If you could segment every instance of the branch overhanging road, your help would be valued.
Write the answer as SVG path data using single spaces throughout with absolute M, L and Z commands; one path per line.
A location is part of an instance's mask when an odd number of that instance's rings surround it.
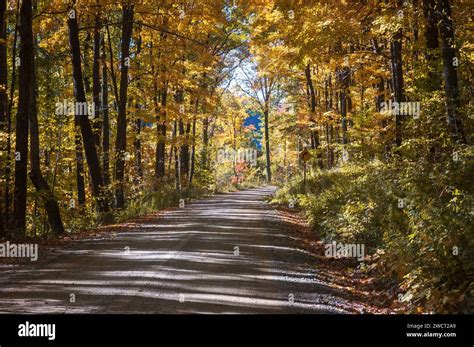
M 254 313 L 346 313 L 353 303 L 346 301 L 344 293 L 319 279 L 317 267 L 313 256 L 302 248 L 297 239 L 291 235 L 276 211 L 263 199 L 274 192 L 275 186 L 218 195 L 193 202 L 184 207 L 171 210 L 163 217 L 152 219 L 106 238 L 82 240 L 48 254 L 40 264 L 0 268 L 0 313 Z

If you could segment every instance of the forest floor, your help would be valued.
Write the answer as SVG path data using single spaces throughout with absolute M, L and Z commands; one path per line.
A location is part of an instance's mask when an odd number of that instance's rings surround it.
M 39 261 L 0 265 L 0 313 L 269 313 L 390 313 L 383 290 L 377 290 L 371 278 L 350 271 L 354 264 L 324 257 L 324 246 L 295 211 L 269 204 L 265 199 L 277 189 L 271 186 L 217 195 L 192 202 L 181 208 L 173 208 L 118 225 L 102 227 L 86 237 L 70 238 L 55 247 L 41 246 Z

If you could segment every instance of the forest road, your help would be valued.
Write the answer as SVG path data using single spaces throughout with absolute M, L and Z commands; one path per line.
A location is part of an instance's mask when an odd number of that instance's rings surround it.
M 323 280 L 315 256 L 303 249 L 297 233 L 290 231 L 278 214 L 265 200 L 265 196 L 272 194 L 276 188 L 267 186 L 254 189 L 218 195 L 192 202 L 184 207 L 167 211 L 165 216 L 147 219 L 144 223 L 132 224 L 124 230 L 101 238 L 81 240 L 70 245 L 47 253 L 38 262 L 25 265 L 1 265 L 0 270 L 0 313 L 194 313 L 342 313 L 355 312 L 346 292 L 332 287 Z

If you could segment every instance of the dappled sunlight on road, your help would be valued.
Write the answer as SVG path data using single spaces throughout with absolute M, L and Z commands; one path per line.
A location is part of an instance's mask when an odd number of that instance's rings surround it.
M 316 313 L 347 312 L 349 306 L 344 293 L 328 285 L 311 264 L 318 260 L 300 247 L 296 238 L 285 232 L 277 215 L 268 204 L 262 201 L 264 195 L 270 194 L 273 188 L 267 187 L 242 192 L 220 195 L 190 204 L 183 208 L 167 212 L 166 216 L 134 227 L 111 238 L 81 241 L 68 248 L 55 251 L 47 261 L 28 268 L 19 267 L 13 271 L 3 270 L 0 294 L 0 312 L 47 313 L 75 312 L 108 313 Z M 75 295 L 75 302 L 70 302 L 71 293 Z

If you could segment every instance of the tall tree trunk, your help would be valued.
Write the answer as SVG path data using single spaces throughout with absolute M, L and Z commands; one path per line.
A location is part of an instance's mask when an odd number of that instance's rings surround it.
M 375 108 L 377 112 L 381 112 L 382 108 L 382 103 L 386 101 L 385 98 L 386 97 L 385 92 L 385 79 L 380 75 L 380 81 L 376 84 L 377 92 L 375 100 Z M 387 121 L 385 114 L 381 120 L 381 132 L 380 136 L 384 144 L 384 149 L 382 153 L 382 158 L 389 154 L 390 150 L 390 144 L 385 139 L 386 129 L 389 124 Z M 382 54 L 382 48 L 379 44 L 377 39 L 375 37 L 372 41 L 373 50 L 375 54 L 379 55 Z
M 102 37 L 102 101 L 101 105 L 102 113 L 102 160 L 103 176 L 104 186 L 110 186 L 110 170 L 109 166 L 110 159 L 109 155 L 110 147 L 110 136 L 109 113 L 109 100 L 108 95 L 109 91 L 108 78 L 108 73 L 106 61 L 106 52 L 105 33 Z
M 94 31 L 93 38 L 93 55 L 94 57 L 92 74 L 93 78 L 93 87 L 92 87 L 94 107 L 95 109 L 95 114 L 94 118 L 92 122 L 94 133 L 94 138 L 98 155 L 101 158 L 101 143 L 100 139 L 101 129 L 101 119 L 102 107 L 100 107 L 101 102 L 100 99 L 101 90 L 100 81 L 100 65 L 101 55 L 100 18 L 96 14 Z
M 142 123 L 142 119 L 139 115 L 135 117 L 135 122 L 134 127 L 136 132 L 134 141 L 135 161 L 136 176 L 135 180 L 135 184 L 141 184 L 143 176 L 142 157 L 142 148 L 141 137 Z M 142 39 L 140 35 L 137 41 L 136 60 L 140 56 Z M 141 106 L 139 102 L 137 96 L 135 103 L 135 110 L 139 114 Z M 138 80 L 137 85 L 138 90 L 140 91 L 140 80 Z M 137 61 L 137 68 L 140 69 L 140 63 L 141 62 Z
M 190 157 L 189 154 L 189 145 L 187 142 L 190 129 L 190 125 L 188 122 L 185 129 L 184 123 L 181 119 L 179 122 L 179 134 L 183 143 L 180 147 L 180 167 L 181 177 L 187 180 L 189 177 L 189 161 Z
M 264 112 L 264 128 L 265 140 L 266 162 L 266 174 L 267 182 L 271 182 L 272 177 L 271 170 L 271 165 L 270 148 L 269 127 L 269 108 L 268 101 L 266 101 Z
M 174 140 L 172 145 L 174 149 L 174 160 L 175 168 L 174 172 L 175 176 L 175 184 L 176 192 L 181 195 L 181 170 L 179 157 L 178 153 L 178 149 L 176 145 L 176 141 L 178 129 L 178 123 L 175 119 L 174 123 L 173 132 L 173 136 Z
M 7 54 L 7 27 L 6 20 L 7 4 L 5 0 L 0 3 L 0 131 L 4 131 L 6 127 L 7 115 L 8 100 L 7 93 L 8 75 Z M 3 146 L 2 149 L 3 152 Z
M 311 68 L 309 63 L 305 69 L 305 73 L 307 86 L 309 91 L 310 99 L 310 105 L 312 121 L 316 123 L 315 119 L 316 113 L 316 95 L 313 83 L 311 76 Z M 312 149 L 318 150 L 317 157 L 318 165 L 321 170 L 324 168 L 322 157 L 322 153 L 319 152 L 320 143 L 319 134 L 319 130 L 311 130 L 312 144 Z
M 438 17 L 436 0 L 423 0 L 423 15 L 425 20 L 424 35 L 426 44 L 425 57 L 427 69 L 428 68 L 427 83 L 426 90 L 431 93 L 440 89 L 442 84 L 441 72 L 438 65 L 440 60 L 439 47 Z M 430 161 L 435 162 L 437 159 L 437 153 L 439 149 L 439 144 L 437 144 L 439 137 L 437 133 L 431 138 L 434 140 L 429 149 L 430 155 Z
M 402 30 L 400 29 L 395 33 L 391 43 L 391 53 L 392 75 L 392 79 L 394 95 L 394 101 L 399 103 L 404 101 L 404 84 L 402 64 Z M 397 147 L 401 146 L 402 142 L 402 115 L 398 111 L 395 116 L 395 143 Z M 401 1 L 399 0 L 397 2 L 399 7 L 401 5 Z
M 137 178 L 138 181 L 136 183 L 140 183 L 142 176 L 143 178 L 142 157 L 141 132 L 142 126 L 142 119 L 138 117 L 135 121 L 135 126 L 134 126 L 136 134 L 134 141 L 135 161 L 135 166 Z M 138 104 L 137 107 L 138 109 Z
M 189 186 L 190 184 L 191 186 L 195 171 L 195 155 L 196 147 L 195 142 L 196 138 L 196 116 L 194 116 L 192 124 L 192 140 L 191 155 L 191 159 L 189 179 Z
M 0 130 L 4 131 L 6 126 L 7 106 L 8 100 L 7 96 L 8 70 L 7 64 L 6 29 L 6 1 L 1 1 L 0 4 Z
M 449 0 L 438 0 L 439 20 L 439 29 L 441 34 L 444 77 L 444 85 L 446 101 L 448 127 L 452 137 L 455 142 L 465 143 L 466 139 L 464 133 L 463 125 L 458 112 L 460 105 L 459 86 L 457 70 L 458 64 L 456 54 L 454 29 L 453 27 L 451 6 Z
M 16 77 L 16 63 L 15 65 L 17 47 L 20 6 L 20 0 L 17 0 L 15 15 L 15 24 L 13 46 L 11 56 L 12 72 L 9 93 L 9 99 L 6 117 L 7 128 L 6 131 L 6 156 L 5 179 L 5 222 L 8 228 L 12 222 L 11 220 L 10 208 L 11 202 L 10 190 L 11 184 L 11 175 L 12 155 L 11 151 L 12 117 L 11 117 L 13 108 Z
M 83 155 L 83 148 L 81 138 L 79 119 L 75 116 L 75 149 L 76 171 L 76 185 L 78 198 L 78 202 L 79 206 L 84 206 L 86 201 L 85 188 L 84 164 Z
M 205 115 L 203 119 L 202 130 L 202 137 L 203 145 L 201 153 L 201 165 L 203 169 L 203 170 L 207 170 L 209 166 L 208 163 L 208 158 L 209 138 L 209 118 Z
M 348 107 L 348 97 L 349 77 L 350 71 L 347 67 L 340 69 L 338 69 L 336 73 L 337 77 L 339 90 L 338 94 L 340 107 L 341 117 L 342 139 L 342 144 L 344 145 L 348 144 L 348 137 L 347 133 L 348 125 L 347 117 Z
M 166 112 L 167 102 L 168 86 L 166 81 L 164 81 L 160 90 L 158 87 L 157 76 L 155 72 L 155 65 L 152 63 L 152 74 L 154 79 L 153 86 L 154 90 L 153 97 L 157 127 L 155 155 L 155 176 L 159 181 L 165 177 L 166 137 Z M 153 43 L 151 43 L 150 50 L 150 54 L 153 60 Z M 161 40 L 164 40 L 164 35 L 161 35 Z M 163 77 L 165 76 L 164 69 L 163 70 Z
M 106 24 L 106 28 L 108 40 L 109 60 L 111 77 L 114 94 L 115 100 L 114 109 L 117 110 L 120 103 L 119 96 L 119 94 L 117 82 L 117 78 L 115 72 L 114 65 L 115 67 L 114 58 L 111 36 L 109 26 L 107 25 Z
M 159 116 L 157 118 L 157 139 L 156 152 L 155 173 L 155 177 L 159 179 L 163 179 L 165 175 L 165 165 L 166 147 L 165 149 L 166 141 L 166 118 L 167 96 L 167 86 L 166 83 L 161 91 L 160 104 Z
M 1 1 L 0 4 L 0 131 L 7 133 L 7 110 L 8 104 L 7 91 L 8 75 L 7 58 L 6 35 L 6 1 Z M 3 183 L 0 187 L 0 236 L 5 235 L 4 212 L 4 187 Z M 6 162 L 0 162 L 0 177 L 6 177 Z M 6 143 L 1 139 L 0 149 L 3 159 L 3 153 L 6 149 Z
M 85 93 L 88 94 L 91 92 L 91 88 L 89 75 L 90 71 L 89 62 L 89 55 L 91 36 L 89 32 L 88 31 L 84 42 L 84 49 L 83 51 L 84 53 L 82 57 L 84 66 L 83 77 L 84 79 Z
M 436 7 L 436 0 L 423 0 L 423 12 L 425 20 L 425 26 L 424 35 L 427 49 L 425 55 L 429 70 L 428 75 L 428 85 L 429 91 L 437 90 L 441 84 L 441 80 L 436 70 L 437 58 L 437 53 L 436 51 L 439 47 L 438 22 Z
M 19 30 L 20 36 L 20 60 L 19 83 L 19 94 L 18 111 L 16 119 L 16 136 L 15 159 L 15 177 L 14 200 L 14 208 L 15 232 L 19 235 L 24 235 L 26 231 L 26 218 L 27 184 L 28 141 L 29 125 L 29 119 L 31 95 L 31 88 L 32 65 L 27 62 L 30 60 L 30 53 L 33 49 L 33 41 L 31 28 L 32 14 L 32 0 L 23 0 L 20 9 L 20 26 Z
M 100 212 L 104 212 L 108 211 L 108 205 L 103 196 L 103 177 L 100 169 L 99 160 L 95 146 L 92 129 L 87 115 L 80 115 L 76 114 L 75 117 L 80 125 L 83 142 L 91 179 L 93 194 L 97 201 L 98 208 Z M 86 104 L 86 98 L 83 79 L 79 38 L 79 30 L 76 11 L 72 9 L 69 13 L 68 25 L 73 69 L 74 91 L 76 102 Z
M 174 142 L 175 144 L 176 138 L 175 127 L 173 126 L 172 128 L 171 143 L 169 151 L 168 162 L 168 166 L 170 172 L 173 159 L 173 155 L 175 147 Z
M 41 173 L 40 158 L 39 128 L 37 115 L 35 61 L 33 46 L 32 17 L 28 17 L 28 36 L 24 38 L 25 42 L 24 48 L 28 50 L 24 55 L 28 57 L 28 60 L 24 62 L 31 67 L 30 83 L 30 95 L 28 108 L 30 111 L 29 115 L 30 129 L 30 179 L 43 200 L 48 219 L 52 232 L 56 235 L 62 234 L 64 229 L 58 204 L 53 192 Z
M 333 118 L 329 117 L 329 118 L 326 122 L 326 135 L 327 155 L 328 169 L 331 169 L 333 165 L 333 159 L 334 155 L 331 142 L 332 138 L 332 133 L 330 135 L 330 130 L 332 131 L 332 124 L 330 124 Z M 332 98 L 331 93 L 332 87 L 330 74 L 325 81 L 325 90 L 324 94 L 325 100 L 325 111 L 327 112 L 332 109 Z
M 195 161 L 196 139 L 196 119 L 199 107 L 199 98 L 196 98 L 195 105 L 194 114 L 192 124 L 192 128 L 191 141 L 192 145 L 191 148 L 191 152 L 189 178 L 189 185 L 191 186 L 193 178 L 195 171 Z
M 126 148 L 126 130 L 127 126 L 126 111 L 128 87 L 128 75 L 130 56 L 130 46 L 133 27 L 133 17 L 134 11 L 132 5 L 129 4 L 123 8 L 122 29 L 121 54 L 121 69 L 120 84 L 119 107 L 117 118 L 117 133 L 115 147 L 115 183 L 116 187 L 115 192 L 116 206 L 119 210 L 125 206 L 124 188 L 125 158 Z
M 188 178 L 189 164 L 189 147 L 187 143 L 187 135 L 185 130 L 185 126 L 183 120 L 184 113 L 180 112 L 180 116 L 179 116 L 177 133 L 178 133 L 181 144 L 179 147 L 179 155 L 180 163 L 179 168 L 180 178 L 183 177 L 186 179 Z M 176 94 L 175 99 L 177 104 L 180 109 L 184 108 L 184 90 L 179 90 Z

